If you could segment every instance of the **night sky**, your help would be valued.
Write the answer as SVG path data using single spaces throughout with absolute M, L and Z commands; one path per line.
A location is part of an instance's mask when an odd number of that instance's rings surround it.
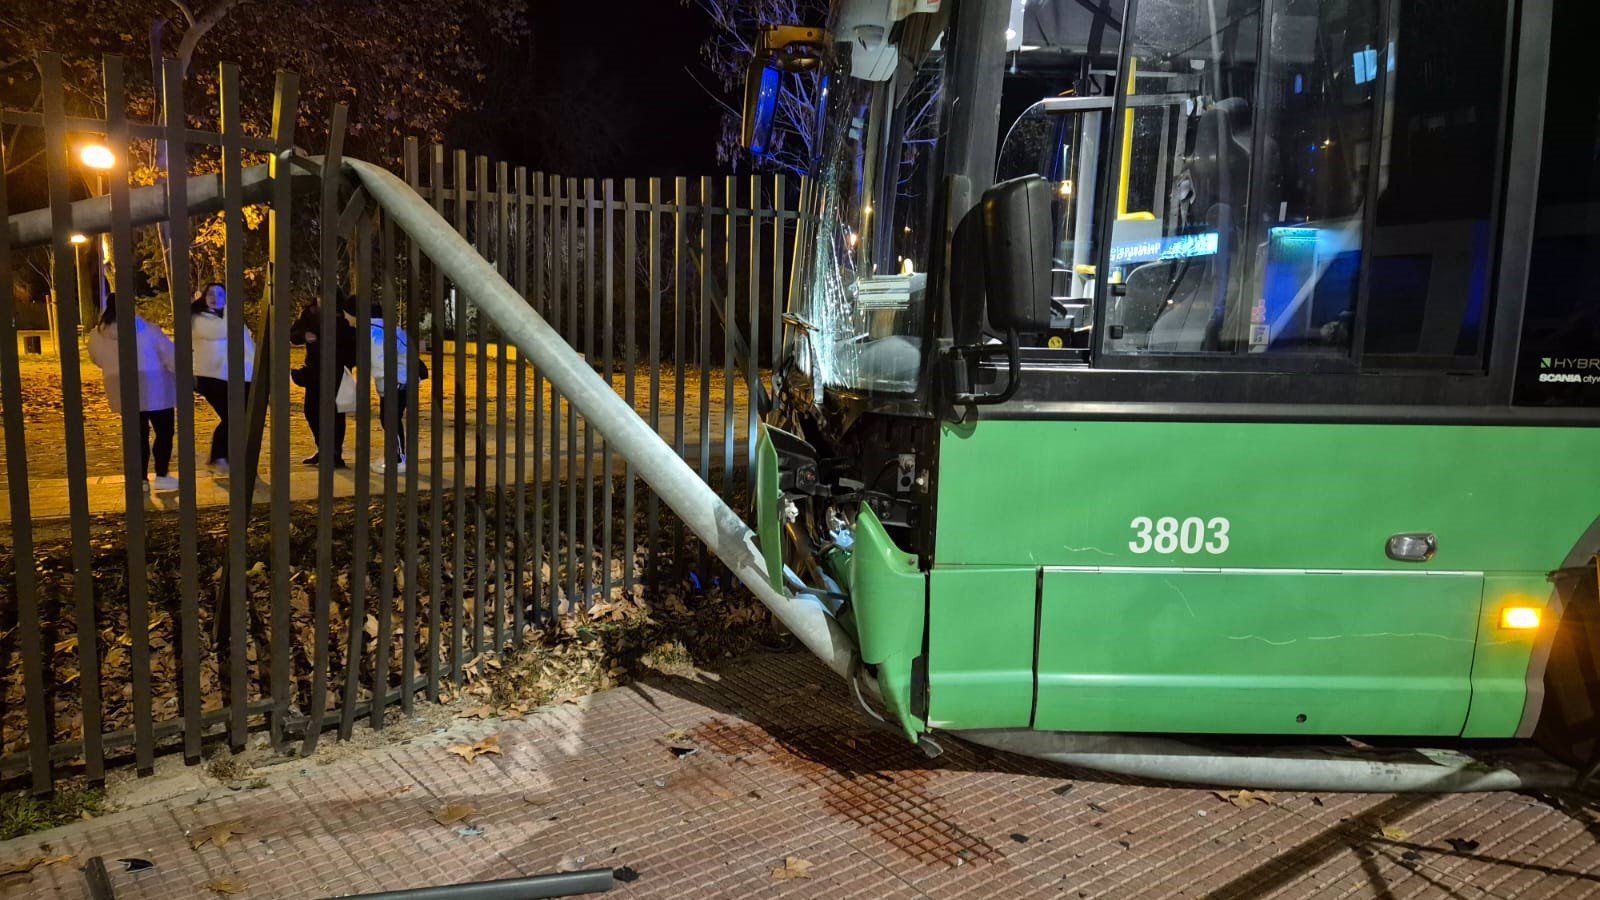
M 532 35 L 526 49 L 494 61 L 485 83 L 482 109 L 465 115 L 451 131 L 450 144 L 517 163 L 578 176 L 662 176 L 712 174 L 720 170 L 715 156 L 720 113 L 716 102 L 690 76 L 713 88 L 699 57 L 700 45 L 709 33 L 705 13 L 674 0 L 535 0 L 531 14 Z

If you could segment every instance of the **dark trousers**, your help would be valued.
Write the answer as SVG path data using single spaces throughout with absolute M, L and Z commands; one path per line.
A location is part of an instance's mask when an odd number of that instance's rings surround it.
M 407 449 L 406 416 L 409 401 L 408 392 L 408 385 L 401 384 L 396 386 L 394 393 L 394 403 L 395 429 L 388 434 L 396 449 L 396 459 L 405 462 Z M 380 423 L 387 425 L 389 413 L 389 398 L 387 394 L 380 394 Z
M 346 428 L 346 415 L 335 411 L 334 416 L 334 429 L 331 444 L 325 447 L 323 437 L 320 431 L 321 399 L 319 388 L 313 387 L 306 390 L 303 408 L 303 413 L 315 440 L 319 453 L 330 449 L 336 459 L 342 459 L 342 449 L 344 444 Z M 331 396 L 327 402 L 333 402 Z
M 228 384 L 226 380 L 203 376 L 195 376 L 195 389 L 207 402 L 218 416 L 220 420 L 212 434 L 209 457 L 210 461 L 228 460 Z M 251 387 L 247 381 L 245 390 L 247 397 Z
M 142 435 L 142 459 L 141 480 L 149 473 L 152 451 L 152 429 L 154 433 L 155 474 L 163 477 L 169 474 L 174 442 L 175 426 L 175 410 L 170 409 L 140 412 L 140 419 Z

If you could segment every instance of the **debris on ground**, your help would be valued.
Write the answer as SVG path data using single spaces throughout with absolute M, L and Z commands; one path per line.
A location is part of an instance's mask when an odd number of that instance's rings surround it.
M 231 820 L 195 829 L 190 831 L 189 836 L 191 849 L 197 850 L 208 843 L 218 848 L 224 847 L 237 835 L 243 834 L 248 830 L 244 820 Z
M 474 807 L 465 803 L 450 803 L 434 812 L 433 817 L 438 824 L 448 826 L 461 821 L 473 815 L 476 811 Z
M 1475 851 L 1479 848 L 1480 844 L 1477 840 L 1452 837 L 1443 841 L 1450 846 L 1452 850 L 1458 853 L 1469 853 Z
M 123 864 L 125 872 L 135 872 L 147 870 L 154 868 L 154 864 L 151 860 L 140 858 L 120 858 L 115 861 Z
M 639 880 L 639 873 L 633 868 L 629 866 L 623 866 L 613 869 L 613 879 L 618 882 L 626 884 Z
M 37 867 L 68 862 L 75 858 L 73 854 L 56 856 L 38 855 L 19 860 L 0 862 L 0 877 L 24 873 L 30 873 Z
M 204 886 L 208 889 L 219 894 L 234 895 L 244 893 L 247 889 L 246 883 L 232 877 L 221 877 L 212 880 Z
M 1379 832 L 1384 839 L 1394 842 L 1403 842 L 1408 840 L 1413 835 L 1408 830 L 1395 826 L 1379 823 Z
M 772 881 L 784 881 L 810 878 L 810 871 L 813 863 L 798 857 L 791 856 L 785 858 L 783 864 L 773 869 L 771 875 Z
M 459 756 L 468 763 L 474 763 L 479 756 L 488 755 L 502 755 L 498 736 L 490 736 L 475 742 L 452 745 L 447 748 L 447 752 Z
M 1271 792 L 1263 791 L 1254 791 L 1247 789 L 1229 792 L 1221 791 L 1211 792 L 1220 799 L 1239 808 L 1249 808 L 1256 805 L 1270 806 L 1275 805 L 1275 798 Z

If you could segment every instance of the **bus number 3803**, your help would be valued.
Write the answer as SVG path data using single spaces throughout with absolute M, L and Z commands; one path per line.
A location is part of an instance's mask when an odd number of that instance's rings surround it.
M 1209 518 L 1189 517 L 1181 520 L 1174 517 L 1163 517 L 1156 519 L 1146 516 L 1138 516 L 1129 523 L 1136 537 L 1127 544 L 1134 554 L 1156 553 L 1166 555 L 1178 553 L 1193 555 L 1204 553 L 1219 555 L 1228 551 L 1230 522 L 1224 517 Z

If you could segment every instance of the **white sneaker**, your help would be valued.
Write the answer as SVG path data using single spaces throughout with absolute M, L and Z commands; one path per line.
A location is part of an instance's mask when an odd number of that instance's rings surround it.
M 180 487 L 180 483 L 177 478 L 170 476 L 161 476 L 157 475 L 152 478 L 151 482 L 153 486 L 154 490 L 166 492 L 177 491 Z
M 386 472 L 386 462 L 383 460 L 375 460 L 372 464 L 372 470 L 378 474 L 382 474 Z M 395 472 L 403 475 L 406 471 L 406 463 L 404 459 L 398 461 Z

